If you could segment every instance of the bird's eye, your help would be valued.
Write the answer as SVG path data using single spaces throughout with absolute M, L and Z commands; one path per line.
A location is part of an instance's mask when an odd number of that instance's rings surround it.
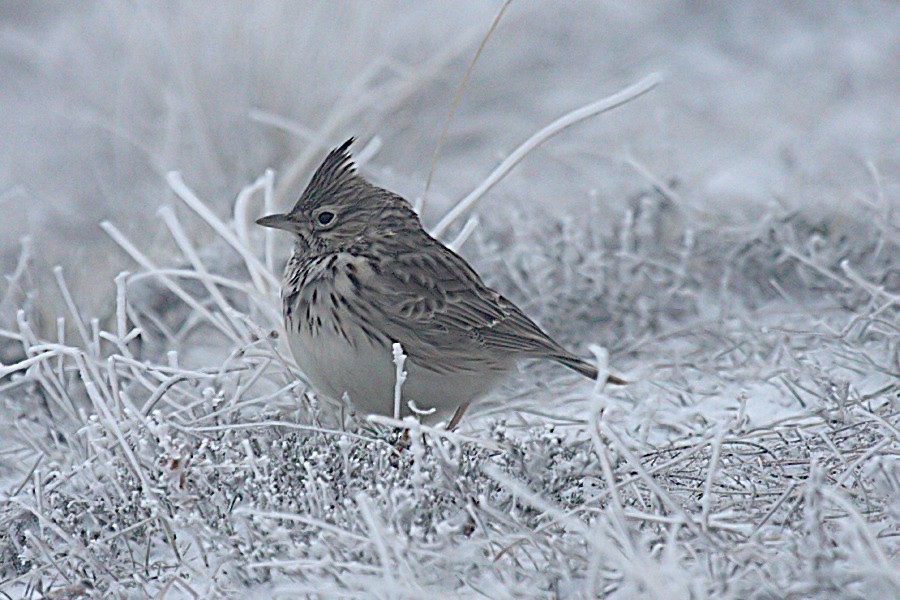
M 317 216 L 317 220 L 318 224 L 322 226 L 326 226 L 332 223 L 335 217 L 335 213 L 328 211 L 323 211 Z

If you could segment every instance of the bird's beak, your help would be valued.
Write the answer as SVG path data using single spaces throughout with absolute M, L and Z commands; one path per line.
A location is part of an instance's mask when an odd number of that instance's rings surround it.
M 293 230 L 293 220 L 286 214 L 275 214 L 271 215 L 265 216 L 256 221 L 257 224 L 262 226 L 267 227 L 289 231 Z

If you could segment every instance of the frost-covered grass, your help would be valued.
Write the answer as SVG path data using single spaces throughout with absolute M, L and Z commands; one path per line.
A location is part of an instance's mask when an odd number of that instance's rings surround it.
M 357 41 L 363 67 L 351 77 L 353 61 L 327 57 L 314 75 L 319 88 L 285 78 L 281 89 L 261 56 L 279 57 L 278 65 L 302 61 L 304 42 L 330 47 L 302 17 L 232 10 L 222 19 L 285 21 L 266 38 L 272 46 L 251 46 L 259 63 L 229 67 L 230 51 L 209 64 L 182 13 L 144 15 L 151 28 L 123 16 L 139 74 L 161 69 L 154 53 L 143 52 L 165 33 L 184 87 L 163 97 L 166 108 L 143 106 L 145 87 L 124 85 L 115 114 L 140 115 L 103 128 L 112 131 L 121 178 L 110 181 L 101 160 L 96 177 L 113 209 L 100 232 L 111 248 L 103 261 L 74 262 L 67 253 L 56 271 L 44 264 L 56 246 L 39 235 L 12 252 L 5 221 L 3 250 L 10 257 L 7 285 L 0 290 L 0 597 L 320 597 L 888 598 L 900 595 L 900 225 L 896 208 L 896 162 L 881 156 L 869 121 L 877 122 L 884 88 L 871 75 L 881 63 L 856 37 L 838 40 L 814 58 L 807 47 L 816 48 L 810 32 L 781 37 L 753 19 L 750 8 L 723 9 L 766 47 L 735 38 L 736 52 L 682 43 L 672 18 L 670 32 L 654 30 L 658 40 L 678 48 L 672 63 L 700 61 L 703 74 L 689 102 L 714 101 L 701 122 L 719 131 L 718 150 L 738 143 L 762 145 L 803 130 L 804 118 L 777 108 L 785 95 L 765 97 L 770 112 L 755 110 L 752 127 L 740 117 L 754 95 L 736 82 L 766 91 L 766 69 L 754 70 L 754 60 L 828 89 L 826 73 L 846 63 L 850 92 L 819 113 L 834 119 L 791 158 L 796 168 L 764 167 L 762 192 L 753 167 L 717 165 L 694 129 L 647 109 L 687 85 L 677 71 L 652 93 L 605 116 L 604 134 L 626 140 L 596 157 L 590 121 L 536 151 L 443 236 L 457 245 L 483 275 L 570 347 L 596 354 L 601 367 L 609 365 L 635 382 L 624 388 L 600 388 L 550 364 L 533 363 L 470 412 L 457 432 L 414 426 L 407 451 L 397 451 L 397 422 L 342 413 L 319 403 L 295 370 L 279 333 L 278 272 L 286 254 L 285 238 L 252 226 L 253 218 L 287 202 L 327 146 L 346 132 L 363 135 L 357 151 L 366 172 L 406 193 L 404 178 L 385 166 L 404 165 L 402 148 L 424 134 L 430 152 L 441 119 L 423 133 L 395 113 L 444 115 L 448 109 L 434 79 L 448 81 L 452 92 L 490 21 L 490 11 L 426 21 L 428 10 L 394 19 L 396 37 L 372 42 L 377 52 Z M 554 89 L 548 80 L 584 84 L 579 70 L 551 72 L 536 67 L 551 58 L 562 64 L 566 45 L 522 47 L 522 56 L 491 63 L 491 49 L 505 57 L 503 27 L 489 40 L 450 129 L 426 206 L 426 223 L 437 225 L 451 198 L 466 198 L 529 134 L 574 108 L 608 95 L 536 93 L 528 111 L 511 90 Z M 216 128 L 203 129 L 224 112 L 290 132 L 290 144 L 252 136 L 252 151 Z M 151 159 L 159 177 L 142 192 L 163 208 L 157 214 L 132 200 L 126 147 L 134 143 Z M 845 187 L 826 177 L 846 158 L 832 140 L 847 141 L 873 160 L 849 170 L 862 178 Z M 637 134 L 648 121 L 681 146 L 673 172 L 681 183 L 657 173 L 666 142 Z M 192 68 L 196 61 L 232 75 L 246 69 L 269 86 L 249 100 L 229 87 L 235 79 Z M 342 17 L 341 31 L 364 32 L 379 12 L 310 13 L 311 24 Z M 503 16 L 516 26 L 555 29 L 553 16 L 539 10 Z M 605 10 L 610 23 L 653 23 L 650 10 Z M 563 12 L 561 30 L 592 41 L 590 22 Z M 475 152 L 501 127 L 508 137 L 490 161 Z M 429 38 L 426 58 L 407 63 L 393 58 Z M 783 28 L 800 30 L 809 16 L 803 10 L 782 15 Z M 890 39 L 888 19 L 867 19 L 873 39 Z M 764 140 L 739 135 L 762 122 L 779 125 Z M 71 12 L 72 23 L 107 23 L 89 9 Z M 748 59 L 717 87 L 703 79 Z M 20 55 L 54 56 L 3 37 Z M 478 79 L 478 73 L 519 73 L 501 84 Z M 28 186 L 0 192 L 4 205 L 33 190 Z M 155 139 L 156 114 L 168 115 L 164 139 Z M 283 115 L 316 114 L 309 129 Z M 611 173 L 632 183 L 619 187 L 597 182 Z M 131 79 L 114 70 L 98 89 Z M 292 39 L 291 53 L 277 54 L 275 39 Z M 54 39 L 69 41 L 80 29 L 59 28 Z M 803 79 L 803 59 L 824 68 Z M 233 153 L 260 168 L 234 169 Z M 621 87 L 652 69 L 629 69 Z M 203 106 L 219 97 L 225 103 L 204 116 Z M 472 29 L 441 38 L 457 22 Z M 102 49 L 118 37 L 88 38 Z M 611 153 L 628 167 L 610 170 Z M 85 248 L 105 248 L 83 233 Z M 574 186 L 575 201 L 556 200 Z M 60 139 L 89 155 L 92 147 Z M 215 39 L 233 30 L 207 28 Z M 466 115 L 465 101 L 484 104 Z
M 114 325 L 106 329 L 71 306 L 77 339 L 41 340 L 20 311 L 16 330 L 1 332 L 24 356 L 2 368 L 3 463 L 22 467 L 7 480 L 0 517 L 1 590 L 10 596 L 60 594 L 211 596 L 226 595 L 420 596 L 437 592 L 470 596 L 761 597 L 889 597 L 897 591 L 898 405 L 897 249 L 893 225 L 872 208 L 851 235 L 789 215 L 773 215 L 749 229 L 685 228 L 672 237 L 673 215 L 664 196 L 648 191 L 608 239 L 589 224 L 513 218 L 516 240 L 498 246 L 484 233 L 478 253 L 482 268 L 552 329 L 580 337 L 593 328 L 636 381 L 625 389 L 596 389 L 556 369 L 534 367 L 476 411 L 459 433 L 414 428 L 409 451 L 397 452 L 395 428 L 322 408 L 297 379 L 269 327 L 276 316 L 274 286 L 259 252 L 263 233 L 209 219 L 243 255 L 243 274 L 215 275 L 185 242 L 184 264 L 176 270 L 153 267 L 120 276 Z M 161 361 L 147 360 L 142 340 L 155 337 L 188 347 L 197 339 L 229 350 L 223 359 L 201 352 L 196 366 L 183 365 L 174 350 Z M 160 215 L 180 238 L 172 211 Z M 610 315 L 600 331 L 596 315 Z

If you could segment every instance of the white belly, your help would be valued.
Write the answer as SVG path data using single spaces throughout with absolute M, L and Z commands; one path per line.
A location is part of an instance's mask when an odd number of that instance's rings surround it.
M 357 329 L 353 336 L 355 347 L 325 324 L 313 340 L 306 328 L 294 329 L 287 335 L 291 350 L 298 365 L 318 392 L 339 401 L 346 393 L 357 412 L 390 416 L 394 415 L 394 394 L 396 369 L 390 348 L 372 342 Z M 412 413 L 407 404 L 411 401 L 418 410 L 436 409 L 434 413 L 423 417 L 429 423 L 448 418 L 459 405 L 467 404 L 484 395 L 506 374 L 502 371 L 486 369 L 482 372 L 469 372 L 437 373 L 407 360 L 405 367 L 407 378 L 402 386 L 401 417 Z
M 356 291 L 348 265 L 352 264 L 358 277 L 363 280 L 372 275 L 364 259 L 341 253 L 335 258 L 316 262 L 299 283 L 288 278 L 282 288 L 291 292 L 284 298 L 288 342 L 295 360 L 317 392 L 340 402 L 346 393 L 357 412 L 394 416 L 395 366 L 390 342 L 383 338 L 376 340 L 365 334 L 352 313 L 341 309 L 340 297 L 351 297 Z M 434 372 L 408 358 L 405 365 L 407 377 L 402 387 L 401 402 L 401 416 L 411 415 L 410 402 L 419 410 L 436 410 L 423 418 L 431 423 L 449 417 L 460 405 L 467 404 L 484 395 L 513 367 L 514 361 L 489 366 L 473 371 Z M 348 337 L 338 333 L 337 322 Z M 336 311 L 340 311 L 341 317 L 335 322 Z M 335 260 L 339 269 L 331 268 Z

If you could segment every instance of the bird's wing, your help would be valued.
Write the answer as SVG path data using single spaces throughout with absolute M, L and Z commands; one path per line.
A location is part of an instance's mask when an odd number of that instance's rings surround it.
M 381 259 L 368 283 L 376 288 L 371 296 L 377 299 L 375 309 L 382 313 L 383 333 L 395 341 L 399 341 L 410 356 L 426 361 L 459 356 L 473 360 L 488 360 L 512 355 L 533 356 L 568 354 L 514 304 L 486 286 L 465 260 L 429 236 L 416 248 L 410 247 Z

